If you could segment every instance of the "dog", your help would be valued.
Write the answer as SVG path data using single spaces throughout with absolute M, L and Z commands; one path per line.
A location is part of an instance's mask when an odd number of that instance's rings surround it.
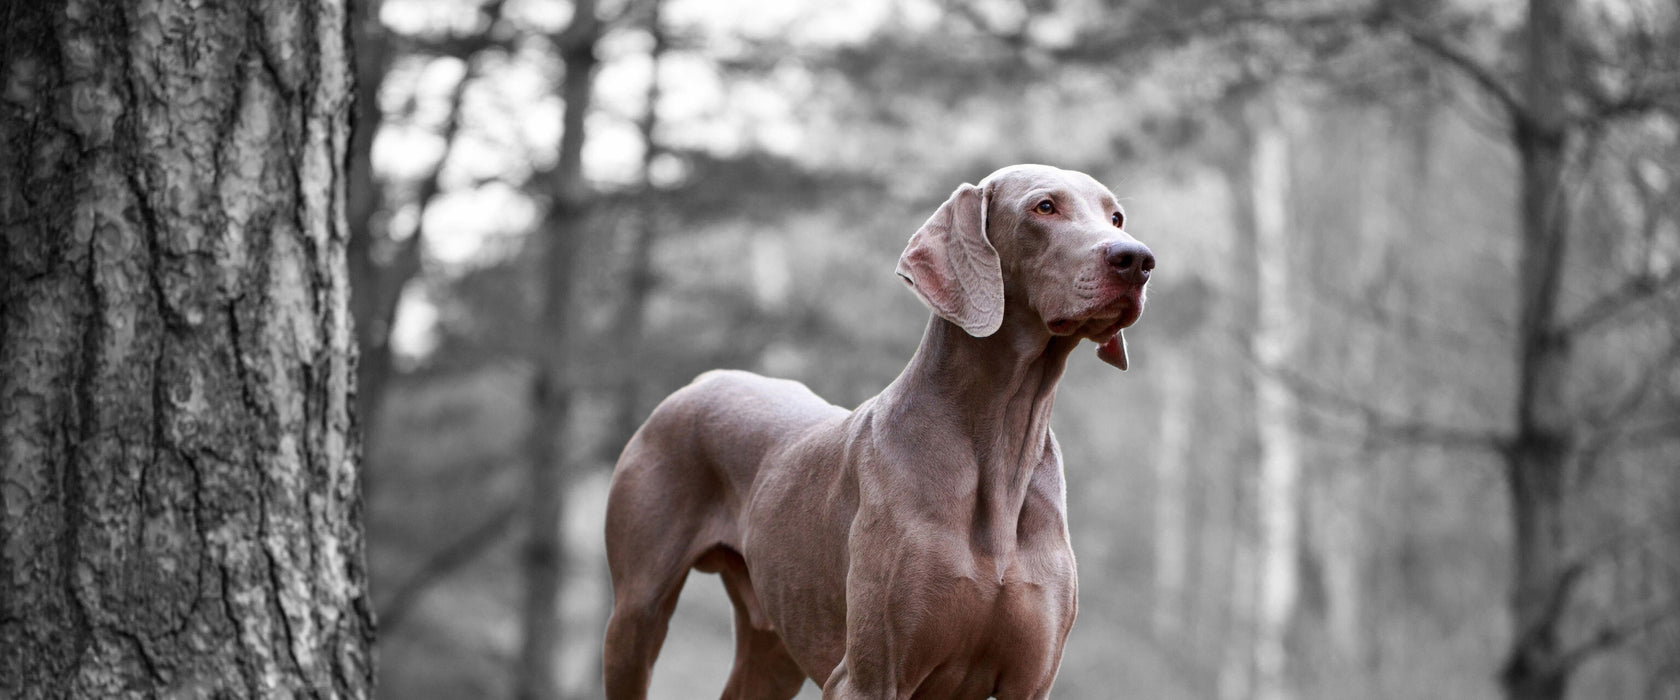
M 1044 698 L 1050 692 L 1077 609 L 1076 569 L 1067 529 L 1062 459 L 1048 423 L 1058 381 L 1076 344 L 1092 339 L 1101 359 L 1124 370 L 1128 363 L 1122 330 L 1139 320 L 1155 258 L 1149 249 L 1126 232 L 1124 210 L 1109 190 L 1086 174 L 1040 165 L 1017 165 L 957 188 L 911 238 L 897 265 L 897 274 L 933 312 L 920 345 L 904 371 L 882 392 L 851 411 L 829 404 L 799 383 L 738 371 L 708 371 L 664 400 L 629 441 L 615 467 L 607 506 L 606 541 L 614 598 L 604 646 L 605 689 L 612 700 L 642 699 L 688 570 L 719 573 L 735 610 L 736 658 L 723 698 L 791 698 L 808 677 L 822 686 L 824 698 Z

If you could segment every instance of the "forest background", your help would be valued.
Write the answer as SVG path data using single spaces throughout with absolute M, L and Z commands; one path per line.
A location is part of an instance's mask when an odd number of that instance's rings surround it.
M 1091 173 L 1123 198 L 1132 230 L 1161 260 L 1124 375 L 1079 352 L 1064 378 L 1054 423 L 1065 457 L 1082 604 L 1055 690 L 1070 698 L 1680 698 L 1680 9 L 1666 0 L 1444 0 L 1308 1 L 858 0 L 807 3 L 745 0 L 370 0 L 353 20 L 360 109 L 351 146 L 350 261 L 358 335 L 370 574 L 380 626 L 378 695 L 390 698 L 599 697 L 599 644 L 610 599 L 600 535 L 606 486 L 617 451 L 657 400 L 708 368 L 737 367 L 800 380 L 843 407 L 873 395 L 907 362 L 928 315 L 891 273 L 906 238 L 954 187 L 1012 162 L 1045 162 Z M 713 576 L 691 575 L 654 677 L 654 698 L 702 697 L 721 690 L 731 652 L 728 603 Z

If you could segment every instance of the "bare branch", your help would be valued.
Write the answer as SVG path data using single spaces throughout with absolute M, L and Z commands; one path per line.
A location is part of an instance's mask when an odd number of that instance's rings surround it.
M 1027 24 L 1031 19 L 1031 13 L 1024 14 L 1025 20 L 1021 25 L 1011 28 L 994 27 L 990 21 L 974 7 L 972 3 L 959 1 L 949 4 L 947 8 L 953 15 L 962 19 L 980 34 L 992 38 L 1018 50 L 1027 43 Z
M 1623 444 L 1635 448 L 1640 448 L 1660 444 L 1674 442 L 1680 434 L 1680 415 L 1672 415 L 1667 418 L 1636 426 L 1632 426 L 1622 429 L 1619 436 Z
M 499 37 L 495 27 L 502 18 L 505 0 L 495 0 L 479 9 L 485 18 L 483 29 L 468 35 L 449 34 L 441 36 L 392 34 L 390 40 L 392 52 L 396 55 L 427 55 L 435 57 L 451 57 L 466 61 L 481 52 L 497 48 L 508 50 L 513 48 L 515 36 Z
M 423 212 L 425 207 L 441 192 L 441 174 L 447 162 L 454 151 L 462 120 L 462 110 L 465 92 L 469 83 L 477 75 L 476 62 L 469 60 L 467 71 L 453 89 L 450 98 L 450 108 L 439 135 L 443 139 L 445 146 L 444 151 L 433 166 L 422 179 L 416 199 Z
M 645 26 L 647 17 L 662 0 L 630 0 L 617 7 L 614 12 L 598 14 L 600 22 L 607 31 L 612 31 L 626 27 Z
M 444 151 L 420 182 L 415 200 L 418 212 L 414 229 L 402 243 L 393 260 L 381 273 L 378 278 L 380 313 L 387 329 L 394 327 L 396 311 L 403 289 L 421 270 L 423 245 L 425 236 L 425 213 L 441 191 L 441 173 L 455 149 L 461 122 L 462 105 L 466 88 L 475 75 L 477 62 L 468 57 L 467 70 L 451 93 L 449 111 L 439 135 L 444 140 Z
M 1658 53 L 1646 26 L 1624 41 L 1634 55 L 1630 58 L 1626 55 L 1599 58 L 1601 67 L 1616 69 L 1616 74 L 1626 79 L 1628 86 L 1619 91 L 1613 91 L 1599 81 L 1590 79 L 1581 81 L 1582 94 L 1590 104 L 1588 109 L 1574 120 L 1576 126 L 1591 127 L 1622 118 L 1636 118 L 1654 112 L 1680 114 L 1680 72 L 1669 70 L 1659 63 Z
M 1492 68 L 1470 54 L 1465 48 L 1452 43 L 1442 37 L 1439 32 L 1416 24 L 1405 18 L 1391 14 L 1383 18 L 1397 28 L 1409 41 L 1427 53 L 1453 67 L 1476 84 L 1504 107 L 1508 115 L 1514 121 L 1525 118 L 1526 108 L 1515 92 L 1496 73 Z
M 1591 302 L 1571 318 L 1560 324 L 1559 331 L 1567 335 L 1577 335 L 1588 331 L 1618 316 L 1641 303 L 1680 288 L 1680 267 L 1676 267 L 1661 275 L 1646 272 L 1634 276 L 1624 281 L 1622 285 Z
M 1665 622 L 1680 619 L 1680 601 L 1669 599 L 1648 604 L 1616 621 L 1606 623 L 1586 640 L 1560 654 L 1558 665 L 1566 672 L 1578 666 L 1598 653 L 1612 649 L 1649 632 Z
M 1460 348 L 1502 347 L 1513 339 L 1515 334 L 1507 320 L 1472 308 L 1467 325 L 1455 325 L 1435 314 L 1420 312 L 1403 305 L 1384 303 L 1377 299 L 1358 297 L 1322 280 L 1309 278 L 1305 282 L 1310 286 L 1309 303 L 1349 321 L 1365 324 L 1380 329 L 1399 329 L 1405 332 L 1427 333 L 1430 343 L 1445 343 Z
M 377 264 L 371 252 L 367 253 L 368 261 L 361 283 L 365 306 L 359 308 L 358 326 L 372 329 L 361 341 L 362 361 L 359 369 L 360 409 L 364 425 L 377 426 L 385 398 L 385 389 L 392 369 L 390 331 L 395 325 L 403 290 L 422 270 L 422 256 L 425 238 L 425 212 L 441 190 L 440 175 L 455 148 L 462 119 L 462 106 L 466 88 L 478 73 L 477 53 L 465 56 L 466 71 L 452 90 L 448 112 L 439 134 L 444 142 L 444 151 L 420 183 L 416 199 L 419 212 L 414 229 L 407 239 L 403 240 L 388 263 Z M 488 36 L 499 19 L 503 3 L 498 0 L 485 8 L 489 18 L 484 34 Z M 376 243 L 382 245 L 393 243 L 387 226 Z M 364 231 L 361 245 L 375 245 L 371 231 Z M 389 199 L 381 190 L 377 201 L 384 202 Z M 375 433 L 371 429 L 364 438 L 370 442 Z
M 1299 375 L 1280 371 L 1275 375 L 1298 396 L 1324 410 L 1358 415 L 1370 433 L 1390 440 L 1411 443 L 1422 443 L 1443 447 L 1493 451 L 1502 451 L 1510 442 L 1510 437 L 1495 430 L 1481 430 L 1399 418 L 1356 399 L 1326 389 Z
M 398 627 L 407 617 L 423 594 L 456 570 L 472 561 L 482 554 L 509 529 L 520 509 L 516 504 L 503 504 L 477 526 L 459 539 L 435 553 L 418 567 L 414 573 L 395 587 L 388 601 L 378 609 L 377 617 L 381 632 L 387 634 Z
M 1162 45 L 1185 41 L 1194 37 L 1219 36 L 1223 33 L 1247 27 L 1266 27 L 1293 32 L 1321 30 L 1327 28 L 1369 25 L 1372 20 L 1369 11 L 1362 9 L 1282 14 L 1221 6 L 1220 10 L 1203 14 L 1188 20 L 1137 23 L 1139 27 L 1133 30 L 1099 35 L 1088 35 L 1067 48 L 1045 48 L 1055 60 L 1092 61 L 1107 61 L 1126 53 L 1160 49 Z
M 1680 335 L 1668 344 L 1667 348 L 1630 375 L 1634 378 L 1631 385 L 1619 397 L 1583 415 L 1588 437 L 1587 450 L 1598 450 L 1618 441 L 1639 446 L 1641 441 L 1632 438 L 1654 433 L 1660 438 L 1673 436 L 1672 432 L 1665 436 L 1663 432 L 1680 426 L 1680 417 L 1673 408 L 1659 405 L 1652 407 L 1652 414 L 1659 419 L 1637 426 L 1632 420 L 1641 408 L 1648 406 L 1648 402 L 1664 383 L 1649 380 L 1660 375 L 1664 368 L 1680 364 Z
M 436 58 L 455 58 L 463 60 L 491 44 L 489 38 L 481 34 L 467 36 L 425 37 L 403 36 L 393 37 L 394 51 L 397 55 L 418 56 L 428 56 Z
M 493 44 L 487 42 L 479 45 L 473 52 L 460 56 L 466 62 L 466 70 L 451 92 L 448 112 L 439 134 L 444 143 L 444 151 L 420 183 L 416 198 L 419 214 L 415 229 L 405 247 L 403 255 L 413 257 L 413 270 L 397 282 L 398 290 L 418 270 L 420 243 L 424 233 L 424 215 L 431 203 L 441 193 L 441 174 L 457 145 L 457 137 L 460 131 L 465 93 L 469 85 L 478 75 L 480 71 L 478 52 L 486 50 Z M 477 38 L 487 38 L 493 33 L 495 24 L 501 19 L 503 2 L 497 1 L 485 7 L 488 19 L 485 31 Z
M 1593 96 L 1593 109 L 1576 120 L 1577 125 L 1598 124 L 1624 118 L 1636 118 L 1654 112 L 1667 112 L 1672 113 L 1680 110 L 1676 105 L 1649 94 L 1636 92 L 1617 97 Z
M 613 346 L 628 349 L 623 355 L 628 361 L 615 367 L 615 393 L 619 398 L 612 417 L 611 439 L 603 442 L 604 457 L 609 463 L 615 460 L 618 447 L 628 441 L 638 426 L 640 417 L 638 401 L 641 373 L 632 368 L 643 335 L 649 297 L 657 282 L 652 261 L 652 250 L 660 232 L 653 165 L 666 149 L 658 137 L 660 89 L 659 70 L 669 48 L 669 36 L 663 21 L 662 2 L 651 2 L 645 20 L 646 30 L 653 42 L 647 55 L 653 67 L 644 97 L 644 110 L 636 122 L 644 146 L 638 192 L 635 197 L 634 215 L 626 257 L 622 306 L 612 336 Z

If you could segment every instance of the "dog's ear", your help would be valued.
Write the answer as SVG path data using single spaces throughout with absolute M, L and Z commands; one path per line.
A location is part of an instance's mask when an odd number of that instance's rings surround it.
M 986 234 L 986 197 L 980 187 L 963 183 L 911 238 L 897 265 L 897 273 L 937 315 L 961 327 L 973 337 L 986 337 L 996 332 L 1002 322 L 1004 307 L 1004 292 L 999 256 Z

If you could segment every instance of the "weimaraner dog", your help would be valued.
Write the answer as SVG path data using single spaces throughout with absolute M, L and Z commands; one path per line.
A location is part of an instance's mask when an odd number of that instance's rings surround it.
M 934 314 L 908 367 L 882 392 L 851 411 L 827 403 L 799 383 L 737 371 L 709 371 L 663 401 L 625 447 L 613 475 L 607 511 L 606 544 L 615 601 L 603 648 L 606 693 L 613 700 L 642 698 L 689 569 L 719 573 L 735 609 L 736 658 L 724 698 L 791 698 L 808 677 L 822 685 L 824 698 L 1044 698 L 1050 692 L 1077 609 L 1075 563 L 1067 531 L 1062 463 L 1048 417 L 1069 354 L 1084 338 L 1096 341 L 1098 357 L 1125 370 L 1125 345 L 1119 331 L 1139 319 L 1154 257 L 1124 230 L 1124 212 L 1110 191 L 1086 174 L 1039 165 L 1002 168 L 975 185 L 962 184 L 911 238 L 896 271 Z

